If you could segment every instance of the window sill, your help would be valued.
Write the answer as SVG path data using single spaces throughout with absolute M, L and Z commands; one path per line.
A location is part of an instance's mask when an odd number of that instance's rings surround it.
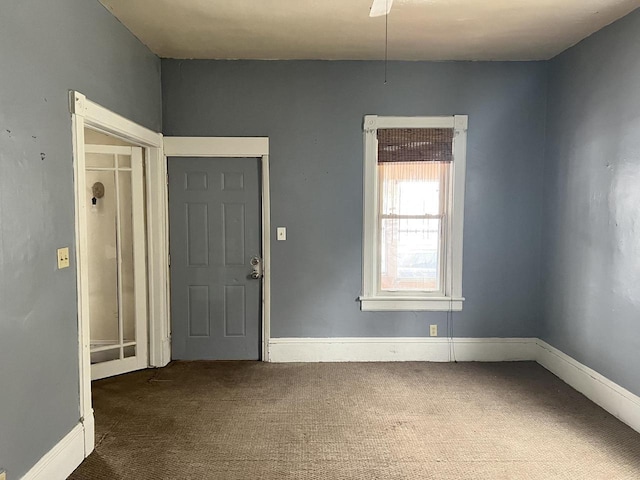
M 359 297 L 361 304 L 361 311 L 462 311 L 464 298 L 438 297 L 385 297 L 380 296 L 376 297 Z

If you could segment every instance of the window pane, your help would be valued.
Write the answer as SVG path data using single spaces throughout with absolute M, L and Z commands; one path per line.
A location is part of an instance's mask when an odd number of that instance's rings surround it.
M 99 167 L 103 168 L 105 167 L 110 168 L 114 168 L 114 154 L 85 153 L 85 163 L 86 168 Z
M 87 233 L 89 285 L 89 309 L 91 340 L 97 341 L 101 344 L 119 342 L 119 318 L 117 280 L 118 261 L 117 256 L 116 201 L 115 175 L 113 171 L 86 171 L 86 190 L 85 199 L 88 211 L 87 218 Z M 104 188 L 104 196 L 96 200 L 95 206 L 92 205 L 92 186 L 97 182 L 102 183 Z
M 121 280 L 120 291 L 122 303 L 122 308 L 121 315 L 123 322 L 123 338 L 125 342 L 135 341 L 135 300 L 133 238 L 133 218 L 132 195 L 132 183 L 130 171 L 118 171 L 119 189 L 120 223 L 120 230 Z
M 445 200 L 445 186 L 450 164 L 439 162 L 397 162 L 378 165 L 380 193 L 379 226 L 380 289 L 388 291 L 440 291 L 442 284 L 441 272 L 443 246 L 441 245 Z
M 386 163 L 378 164 L 379 179 L 381 188 L 381 213 L 386 214 L 409 215 L 434 215 L 441 214 L 441 180 L 448 170 L 450 164 L 441 162 L 401 162 L 396 163 Z
M 118 346 L 114 349 L 92 352 L 90 353 L 91 365 L 95 364 L 109 361 L 118 360 L 120 359 L 120 349 Z
M 407 290 L 436 291 L 440 290 L 440 236 L 441 220 L 435 219 L 420 220 L 414 219 L 383 219 L 381 227 L 381 290 Z

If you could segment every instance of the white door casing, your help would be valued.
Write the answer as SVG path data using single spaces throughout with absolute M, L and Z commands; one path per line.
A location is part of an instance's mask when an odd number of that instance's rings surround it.
M 144 158 L 146 170 L 147 246 L 149 329 L 149 366 L 165 366 L 170 360 L 168 273 L 168 241 L 167 218 L 166 162 L 162 154 L 162 134 L 147 129 L 89 100 L 82 93 L 70 91 L 69 97 L 72 127 L 75 203 L 75 255 L 77 278 L 79 359 L 79 404 L 80 420 L 83 426 L 84 456 L 88 456 L 94 449 L 94 417 L 91 402 L 91 379 L 88 289 L 87 253 L 87 236 L 80 219 L 86 215 L 86 204 L 84 200 L 86 185 L 83 173 L 85 169 L 85 127 L 117 138 L 131 144 L 144 148 Z
M 270 276 L 270 197 L 269 174 L 269 139 L 265 137 L 164 137 L 164 153 L 166 166 L 166 157 L 189 157 L 228 158 L 233 157 L 244 158 L 248 157 L 259 158 L 261 163 L 261 211 L 263 266 L 262 289 L 262 361 L 269 362 L 270 321 L 270 289 L 271 285 Z M 168 207 L 165 211 L 165 223 L 168 232 Z

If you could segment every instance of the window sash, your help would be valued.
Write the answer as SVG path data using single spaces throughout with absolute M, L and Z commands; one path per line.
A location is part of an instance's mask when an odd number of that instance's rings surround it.
M 447 218 L 448 204 L 446 200 L 447 194 L 446 181 L 448 177 L 445 173 L 440 183 L 440 211 L 443 213 L 435 214 L 411 215 L 391 214 L 381 213 L 380 200 L 376 214 L 378 218 L 376 232 L 377 244 L 376 295 L 387 295 L 422 294 L 431 295 L 435 294 L 444 295 L 447 280 L 446 275 L 447 233 Z M 435 248 L 437 259 L 435 282 L 435 288 L 411 288 L 408 280 L 403 281 L 397 272 L 394 277 L 396 282 L 405 283 L 406 287 L 399 285 L 395 288 L 383 287 L 384 277 L 390 278 L 383 270 L 384 250 L 388 247 L 388 243 L 383 242 L 385 220 L 397 221 L 424 220 L 422 221 L 438 220 L 436 244 Z M 424 249 L 424 254 L 428 251 L 426 242 L 417 249 L 416 254 Z M 387 257 L 385 261 L 397 264 L 398 258 Z M 394 231 L 399 237 L 403 234 L 400 224 Z M 397 249 L 402 242 L 398 240 L 395 245 Z M 382 186 L 378 194 L 382 196 Z M 423 231 L 428 235 L 428 231 L 426 227 Z M 407 264 L 404 268 L 413 268 Z M 399 267 L 395 267 L 398 273 Z
M 432 216 L 428 218 L 422 218 L 428 220 L 439 220 L 437 228 L 437 244 L 436 248 L 437 260 L 437 266 L 436 275 L 434 281 L 436 285 L 435 288 L 411 288 L 411 283 L 417 283 L 410 280 L 414 277 L 404 277 L 397 273 L 393 278 L 397 288 L 382 288 L 384 277 L 389 277 L 383 268 L 383 251 L 386 246 L 382 241 L 383 230 L 382 221 L 382 216 L 379 225 L 379 231 L 378 270 L 377 294 L 396 294 L 400 295 L 411 294 L 421 294 L 419 293 L 432 294 L 437 293 L 444 294 L 444 288 L 446 284 L 445 275 L 446 270 L 445 266 L 446 252 L 446 247 L 444 237 L 446 230 L 446 216 Z M 385 220 L 403 219 L 396 216 L 386 216 Z M 388 257 L 386 263 L 394 263 L 394 258 Z M 424 282 L 428 277 L 416 277 Z M 405 269 L 412 268 L 416 268 L 409 265 L 404 265 Z M 398 271 L 404 266 L 396 266 L 396 271 Z M 419 255 L 420 252 L 415 252 L 414 255 Z M 398 261 L 396 257 L 395 261 L 396 265 Z
M 450 206 L 449 189 L 451 162 L 439 162 L 437 167 L 426 167 L 438 169 L 433 172 L 421 172 L 437 174 L 433 179 L 422 178 L 418 176 L 414 177 L 418 181 L 427 181 L 436 179 L 439 186 L 438 214 L 412 214 L 406 215 L 394 213 L 383 213 L 383 206 L 385 202 L 385 194 L 389 193 L 391 197 L 399 199 L 399 191 L 402 183 L 411 181 L 411 172 L 410 168 L 414 163 L 419 168 L 424 168 L 424 162 L 403 162 L 401 173 L 409 175 L 402 177 L 384 178 L 386 168 L 378 163 L 376 174 L 378 199 L 376 203 L 376 213 L 377 219 L 376 230 L 376 270 L 375 289 L 376 295 L 391 295 L 395 296 L 412 295 L 445 295 L 447 281 L 447 240 L 447 219 Z M 406 288 L 383 288 L 383 251 L 386 246 L 383 242 L 383 220 L 439 220 L 436 250 L 437 254 L 436 288 L 410 288 L 410 282 L 405 280 Z M 401 278 L 396 276 L 396 281 L 402 283 Z M 393 259 L 387 258 L 388 262 Z M 383 180 L 387 179 L 388 184 Z

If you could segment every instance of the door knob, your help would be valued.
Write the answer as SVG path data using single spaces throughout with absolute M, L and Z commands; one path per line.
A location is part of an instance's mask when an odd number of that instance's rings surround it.
M 258 279 L 262 278 L 263 274 L 262 264 L 261 259 L 257 256 L 253 256 L 250 261 L 250 265 L 252 266 L 252 271 L 250 275 L 250 277 L 254 279 Z

